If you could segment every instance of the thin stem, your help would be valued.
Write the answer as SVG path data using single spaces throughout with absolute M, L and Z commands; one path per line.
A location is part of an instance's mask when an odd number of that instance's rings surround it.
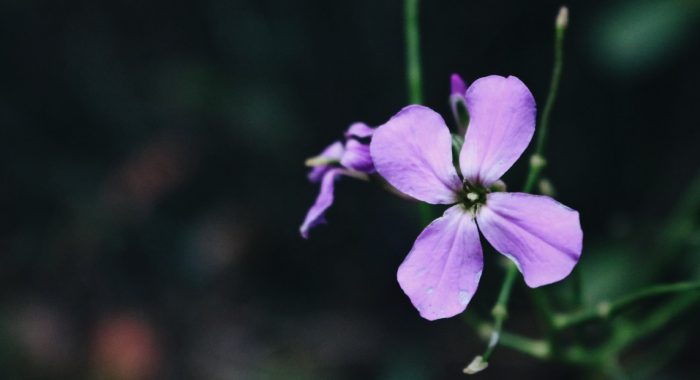
M 419 0 L 405 0 L 405 27 L 406 49 L 407 76 L 409 95 L 409 102 L 412 104 L 422 104 L 422 78 L 420 54 L 420 40 L 418 18 Z
M 537 155 L 543 156 L 545 147 L 550 115 L 554 105 L 558 92 L 563 65 L 563 46 L 566 27 L 568 22 L 560 22 L 563 13 L 568 13 L 567 7 L 562 7 L 560 11 L 560 15 L 557 19 L 556 28 L 555 47 L 555 54 L 554 65 L 549 93 L 541 119 L 536 151 Z
M 494 318 L 494 325 L 489 343 L 485 352 L 482 356 L 484 362 L 487 362 L 489 358 L 499 341 L 503 324 L 503 322 L 507 316 L 507 305 L 514 282 L 518 272 L 518 270 L 515 264 L 509 261 L 508 267 L 500 293 L 497 302 L 492 310 L 492 314 Z
M 414 104 L 422 104 L 422 74 L 420 54 L 419 13 L 419 6 L 420 0 L 405 0 L 405 29 L 407 76 L 407 80 L 409 96 L 409 103 Z M 434 215 L 431 205 L 424 202 L 419 203 L 419 211 L 422 226 L 426 226 L 434 220 Z
M 568 8 L 562 7 L 556 20 L 555 27 L 556 32 L 554 65 L 549 93 L 540 122 L 536 150 L 532 157 L 530 164 L 530 169 L 526 183 L 524 192 L 529 193 L 532 189 L 546 163 L 544 159 L 544 152 L 545 148 L 550 116 L 552 110 L 558 93 L 559 86 L 563 65 L 563 47 L 565 31 L 568 23 Z
M 516 334 L 501 330 L 499 340 L 499 344 L 530 355 L 538 358 L 545 359 L 549 357 L 551 352 L 549 345 L 546 341 L 528 338 Z M 469 311 L 465 311 L 462 315 L 464 321 L 472 327 L 483 340 L 490 341 L 493 330 L 493 326 L 485 322 Z M 485 361 L 483 357 L 481 361 Z
M 550 344 L 554 356 L 560 354 L 560 342 L 557 336 L 554 321 L 554 314 L 549 300 L 544 293 L 544 289 L 528 289 L 528 293 L 537 311 L 539 318 L 544 322 L 544 326 L 546 337 Z
M 659 295 L 696 290 L 700 289 L 700 283 L 676 283 L 678 284 L 660 285 L 654 286 L 628 296 L 622 298 L 614 302 L 604 302 L 599 304 L 595 309 L 569 315 L 559 315 L 554 318 L 556 328 L 561 329 L 599 319 L 604 319 L 609 318 L 623 311 L 627 308 L 639 302 Z
M 582 288 L 582 284 L 583 280 L 581 270 L 580 268 L 574 268 L 573 272 L 572 270 L 573 281 L 572 298 L 574 307 L 578 309 L 581 308 L 583 301 Z
M 552 350 L 551 350 L 549 345 L 546 341 L 533 339 L 503 331 L 501 334 L 500 339 L 500 344 L 510 348 L 530 355 L 542 359 L 548 359 L 551 355 Z
M 624 334 L 620 334 L 621 338 L 618 344 L 623 347 L 628 345 L 635 341 L 644 337 L 668 325 L 668 323 L 686 311 L 700 300 L 700 294 L 685 294 L 685 295 L 677 297 L 659 309 L 643 321 L 634 324 L 631 333 Z
M 653 253 L 654 264 L 649 275 L 657 277 L 664 273 L 670 264 L 675 262 L 677 257 L 682 251 L 682 247 L 687 243 L 688 239 L 696 230 L 697 219 L 696 216 L 697 211 L 700 207 L 700 173 L 698 171 L 680 199 L 674 207 L 668 220 L 664 225 L 665 226 L 659 235 Z

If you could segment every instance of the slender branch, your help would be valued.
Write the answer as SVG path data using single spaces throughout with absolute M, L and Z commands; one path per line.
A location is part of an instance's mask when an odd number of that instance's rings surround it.
M 407 76 L 409 95 L 409 100 L 411 104 L 422 104 L 422 76 L 420 54 L 420 40 L 418 18 L 419 10 L 419 4 L 420 0 L 405 0 L 405 27 L 406 49 Z
M 532 189 L 546 163 L 544 159 L 544 150 L 545 148 L 550 116 L 552 110 L 558 93 L 559 86 L 563 65 L 563 47 L 565 31 L 568 24 L 568 9 L 562 6 L 555 23 L 556 36 L 555 39 L 555 50 L 554 65 L 549 93 L 542 116 L 540 121 L 537 144 L 535 152 L 531 158 L 530 169 L 526 183 L 524 192 L 529 193 Z
M 572 294 L 573 304 L 576 309 L 581 308 L 583 302 L 582 289 L 582 284 L 583 280 L 582 275 L 580 268 L 575 268 L 572 272 L 573 280 L 573 285 Z
M 545 359 L 549 357 L 551 351 L 549 346 L 546 341 L 529 338 L 505 331 L 500 332 L 499 344 L 530 355 L 538 358 Z M 488 341 L 492 338 L 493 326 L 485 322 L 471 312 L 467 311 L 461 315 L 464 321 L 472 327 L 483 340 Z M 483 356 L 481 360 L 483 361 Z
M 564 33 L 568 20 L 568 9 L 562 6 L 555 23 L 556 36 L 555 41 L 555 60 L 551 86 L 547 102 L 541 121 L 536 149 L 536 153 L 532 156 L 529 174 L 523 192 L 530 193 L 542 169 L 546 165 L 543 155 L 547 132 L 547 126 L 552 107 L 558 91 L 559 83 L 563 62 L 563 43 Z M 481 360 L 482 362 L 486 363 L 499 341 L 500 335 L 502 328 L 503 322 L 507 314 L 507 303 L 515 278 L 518 273 L 517 267 L 511 262 L 504 280 L 498 300 L 492 312 L 495 319 L 493 331 L 487 348 Z M 549 327 L 552 323 L 550 317 L 546 321 Z M 547 315 L 551 315 L 551 310 L 545 310 Z
M 561 352 L 561 342 L 557 334 L 557 330 L 554 321 L 554 313 L 551 304 L 545 294 L 544 289 L 538 288 L 533 289 L 528 289 L 528 293 L 535 307 L 540 320 L 543 321 L 546 338 L 549 343 L 552 354 L 555 357 L 560 356 Z
M 407 82 L 409 95 L 409 103 L 414 104 L 422 104 L 422 74 L 420 54 L 419 11 L 419 6 L 420 0 L 405 0 L 405 29 Z M 435 217 L 431 205 L 424 202 L 419 203 L 419 211 L 422 226 L 426 226 L 432 222 Z
M 654 262 L 648 275 L 653 278 L 657 278 L 665 272 L 669 265 L 675 262 L 678 256 L 682 251 L 682 247 L 688 242 L 689 237 L 696 232 L 697 219 L 696 215 L 700 205 L 700 172 L 697 172 L 692 180 L 686 188 L 683 194 L 672 210 L 671 214 L 657 238 L 651 257 Z
M 561 329 L 599 319 L 606 319 L 615 316 L 629 307 L 639 302 L 659 295 L 697 290 L 700 289 L 700 283 L 678 283 L 676 284 L 660 285 L 654 286 L 628 296 L 622 298 L 614 302 L 601 302 L 595 309 L 569 315 L 557 315 L 554 319 L 554 324 L 557 329 Z
M 503 324 L 503 322 L 507 316 L 507 305 L 514 282 L 518 272 L 516 265 L 508 260 L 508 266 L 505 278 L 496 303 L 492 310 L 492 314 L 494 318 L 494 324 L 489 343 L 485 352 L 482 356 L 484 362 L 487 362 L 499 341 Z
M 552 350 L 550 349 L 550 345 L 545 341 L 528 338 L 518 335 L 503 331 L 500 337 L 500 344 L 510 348 L 530 355 L 542 359 L 546 359 L 550 358 Z

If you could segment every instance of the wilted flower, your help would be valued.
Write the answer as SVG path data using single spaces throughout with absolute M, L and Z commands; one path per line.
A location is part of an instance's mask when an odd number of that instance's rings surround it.
M 342 175 L 368 180 L 367 174 L 376 172 L 369 151 L 369 142 L 375 130 L 363 123 L 358 122 L 351 125 L 345 133 L 346 143 L 336 141 L 321 152 L 319 156 L 307 160 L 307 165 L 314 167 L 307 177 L 313 182 L 321 182 L 321 188 L 314 205 L 310 208 L 300 229 L 301 234 L 304 238 L 308 238 L 308 232 L 312 227 L 325 222 L 324 213 L 333 203 L 334 182 Z
M 499 179 L 522 154 L 534 134 L 536 107 L 533 95 L 517 77 L 488 76 L 475 81 L 466 91 L 464 97 L 470 120 L 459 159 L 463 180 L 458 175 L 452 162 L 450 133 L 442 118 L 429 108 L 415 105 L 406 107 L 375 132 L 370 147 L 371 156 L 378 173 L 397 189 L 415 198 L 431 204 L 455 204 L 423 230 L 398 271 L 397 277 L 401 287 L 424 318 L 431 320 L 453 316 L 463 311 L 476 291 L 484 267 L 478 228 L 495 249 L 515 262 L 529 287 L 537 287 L 564 279 L 577 263 L 582 249 L 582 234 L 578 213 L 548 197 L 519 193 L 491 192 L 489 186 Z

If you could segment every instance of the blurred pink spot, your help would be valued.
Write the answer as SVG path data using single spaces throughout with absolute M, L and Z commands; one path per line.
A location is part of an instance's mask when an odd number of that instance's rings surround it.
M 192 153 L 190 147 L 182 141 L 166 138 L 161 138 L 134 152 L 133 156 L 114 171 L 109 177 L 105 184 L 103 195 L 118 217 L 125 219 L 139 218 L 145 216 L 158 200 L 181 185 L 191 172 L 192 164 Z
M 141 380 L 150 379 L 156 376 L 159 370 L 162 353 L 151 324 L 146 320 L 135 315 L 124 314 L 105 318 L 98 323 L 94 331 L 92 350 L 91 354 L 96 370 L 110 378 L 121 380 Z

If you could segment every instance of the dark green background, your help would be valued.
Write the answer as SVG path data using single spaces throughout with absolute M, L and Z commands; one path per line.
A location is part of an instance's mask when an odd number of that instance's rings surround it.
M 96 354 L 106 321 L 122 321 L 136 330 L 133 342 L 152 341 L 145 378 L 169 379 L 462 379 L 461 369 L 485 346 L 458 317 L 431 323 L 420 318 L 395 281 L 396 270 L 421 230 L 417 207 L 359 181 L 344 179 L 336 185 L 336 202 L 327 214 L 329 225 L 313 229 L 307 242 L 297 231 L 318 190 L 306 180 L 305 159 L 320 152 L 356 120 L 379 126 L 406 105 L 402 1 L 335 2 L 319 0 L 85 1 L 4 0 L 0 2 L 0 379 L 123 379 Z M 583 268 L 588 301 L 637 289 L 636 274 L 653 264 L 643 252 L 684 189 L 700 171 L 700 5 L 697 1 L 571 1 L 560 95 L 552 116 L 545 175 L 556 186 L 556 199 L 580 212 L 584 235 Z M 424 1 L 420 12 L 425 104 L 442 114 L 452 127 L 448 103 L 450 74 L 459 73 L 468 83 L 487 74 L 516 75 L 529 87 L 542 110 L 547 93 L 553 60 L 553 22 L 561 3 L 553 1 L 440 1 Z M 499 348 L 481 379 L 570 379 L 584 373 Z M 698 379 L 698 317 L 687 313 L 676 357 L 661 369 L 665 379 Z M 470 308 L 487 317 L 503 274 L 496 252 L 487 247 L 485 275 Z M 507 328 L 535 337 L 541 333 L 520 282 L 514 291 Z M 668 266 L 656 282 L 684 281 L 697 271 L 700 255 L 698 244 Z M 511 190 L 522 188 L 528 161 L 523 158 L 503 177 Z M 551 286 L 553 292 L 566 288 L 567 283 Z M 128 347 L 109 355 L 129 355 Z M 657 344 L 653 337 L 640 349 Z

